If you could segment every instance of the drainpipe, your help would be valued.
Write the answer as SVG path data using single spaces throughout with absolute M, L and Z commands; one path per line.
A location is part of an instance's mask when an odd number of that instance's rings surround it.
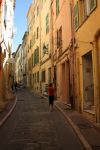
M 75 74 L 74 70 L 75 72 L 75 67 L 74 69 L 75 65 L 75 47 L 74 49 L 75 42 L 75 38 L 74 23 L 74 0 L 72 0 L 70 1 L 71 15 L 71 34 L 72 38 L 71 42 L 70 55 L 70 76 L 71 82 L 70 89 L 71 87 L 70 98 L 71 108 L 75 108 L 75 90 L 74 92 L 75 85 L 74 74 L 75 76 L 74 72 Z
M 40 93 L 42 93 L 42 83 L 41 70 L 41 54 L 42 50 L 41 41 L 41 11 L 40 9 L 39 19 L 40 23 L 39 21 L 40 31 L 39 29 L 40 33 L 40 42 L 39 55 L 39 80 L 40 78 L 39 83 L 40 89 Z M 41 3 L 40 1 L 40 7 L 41 5 L 42 1 Z M 41 7 L 40 8 L 41 10 Z
M 50 53 L 51 51 L 51 77 L 53 82 L 54 78 L 54 70 L 53 72 L 54 68 L 53 56 L 54 48 L 53 35 L 53 7 L 52 9 L 53 0 L 52 0 L 50 6 L 50 13 L 51 17 L 50 20 L 50 25 L 51 29 L 50 27 L 51 31 L 50 37 L 51 49 Z
M 51 22 L 50 27 L 51 25 L 51 35 L 50 33 L 51 41 L 51 77 L 54 85 L 55 93 L 55 99 L 57 96 L 57 92 L 56 88 L 57 90 L 56 84 L 56 80 L 54 78 L 54 43 L 53 30 L 53 4 L 54 0 L 52 0 L 50 6 L 50 11 L 51 17 L 50 22 L 51 20 L 50 24 Z

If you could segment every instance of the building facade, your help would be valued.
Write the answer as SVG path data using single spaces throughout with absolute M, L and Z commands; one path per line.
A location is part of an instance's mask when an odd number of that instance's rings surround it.
M 28 57 L 28 78 L 29 84 L 35 92 L 40 92 L 42 93 L 47 92 L 47 87 L 48 85 L 51 81 L 51 48 L 50 29 L 50 19 L 51 11 L 50 7 L 51 1 L 42 1 L 37 0 L 32 3 L 30 7 L 27 15 L 28 27 L 28 34 L 29 32 L 28 38 L 29 44 Z M 45 13 L 46 12 L 48 13 Z
M 31 40 L 33 31 L 31 30 L 32 28 L 32 22 L 34 22 L 34 20 L 32 20 L 33 16 L 33 13 L 34 9 L 32 4 L 31 4 L 27 14 L 27 20 L 28 28 L 27 26 L 28 30 L 27 28 L 28 32 L 27 47 L 27 68 L 28 72 L 27 77 L 27 85 L 28 87 L 32 87 L 32 57 L 31 44 Z
M 99 123 L 100 121 L 100 49 L 100 23 L 99 18 L 100 8 L 100 4 L 99 0 L 54 0 L 50 1 L 40 0 L 35 0 L 31 5 L 28 11 L 27 18 L 28 25 L 27 38 L 27 58 L 26 62 L 27 70 L 27 86 L 31 87 L 35 92 L 43 94 L 47 92 L 48 83 L 52 82 L 54 85 L 57 100 L 59 100 L 65 104 L 71 104 L 73 108 L 82 113 L 93 121 Z
M 67 1 L 61 0 L 57 0 L 52 2 L 52 11 L 53 29 L 53 45 L 54 65 L 54 81 L 56 85 L 57 97 L 57 99 L 61 101 L 66 104 L 70 103 L 70 93 L 71 87 L 70 89 L 71 84 L 70 79 L 70 45 L 72 37 L 71 28 L 71 4 L 69 0 Z
M 23 51 L 22 44 L 19 44 L 19 45 L 16 52 L 15 57 L 16 64 L 15 67 L 15 79 L 18 83 L 22 83 L 23 81 L 24 68 L 23 61 Z
M 89 1 L 82 0 L 80 1 L 74 0 L 74 15 L 75 35 L 75 50 L 76 60 L 75 64 L 76 72 L 75 71 L 76 79 L 76 93 L 77 97 L 76 99 L 78 106 L 79 111 L 83 112 L 85 115 L 94 121 L 100 123 L 100 23 L 99 19 L 100 7 L 100 1 L 98 0 L 87 0 Z
M 26 88 L 27 84 L 27 42 L 28 32 L 25 32 L 25 33 L 22 40 L 23 40 L 22 44 L 23 54 L 23 59 L 22 57 L 23 61 L 23 82 Z
M 52 19 L 51 16 L 51 0 L 47 0 L 49 1 L 41 1 L 41 14 L 40 19 L 41 37 L 40 39 L 41 43 L 40 58 L 40 80 L 41 92 L 44 93 L 42 94 L 47 93 L 47 88 L 49 83 L 52 82 L 53 82 L 52 75 L 52 43 L 51 45 L 52 40 L 51 31 L 52 31 L 51 20 Z
M 12 46 L 13 30 L 13 24 L 14 12 L 15 4 L 15 0 L 9 1 L 11 0 L 4 0 L 0 1 L 0 58 L 1 56 L 0 63 L 0 81 L 2 81 L 2 83 L 0 85 L 1 86 L 0 89 L 0 100 L 3 101 L 4 104 L 6 100 L 12 97 L 9 96 L 11 95 L 9 95 L 11 91 L 9 89 L 11 85 L 13 78 L 12 80 L 11 71 L 12 71 L 11 67 L 12 67 L 11 63 L 8 62 L 10 61 L 8 61 L 11 56 Z

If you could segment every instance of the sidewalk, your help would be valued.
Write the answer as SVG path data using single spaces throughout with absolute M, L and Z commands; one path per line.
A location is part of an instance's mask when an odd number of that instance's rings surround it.
M 76 134 L 79 138 L 82 143 L 86 149 L 87 150 L 100 150 L 100 128 L 96 127 L 93 123 L 86 119 L 83 115 L 79 113 L 74 110 L 72 110 L 68 108 L 66 108 L 68 107 L 60 102 L 56 101 L 55 100 L 55 105 L 57 109 L 61 112 L 70 124 L 76 133 Z
M 0 112 L 0 127 L 1 127 L 11 114 L 16 105 L 17 98 L 15 98 L 15 99 L 10 101 L 6 106 L 3 111 L 4 112 Z

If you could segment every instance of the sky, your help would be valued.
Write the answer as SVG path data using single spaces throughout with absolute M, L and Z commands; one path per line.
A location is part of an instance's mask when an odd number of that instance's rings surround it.
M 13 41 L 13 45 L 12 49 L 14 49 L 11 51 L 15 52 L 17 49 L 18 45 L 22 43 L 22 39 L 24 34 L 27 29 L 27 16 L 26 18 L 29 7 L 33 0 L 16 0 L 16 3 L 14 15 L 14 29 L 15 27 L 14 32 L 15 32 Z

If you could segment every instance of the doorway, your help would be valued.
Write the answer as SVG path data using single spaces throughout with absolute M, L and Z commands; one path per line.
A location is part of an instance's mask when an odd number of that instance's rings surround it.
M 62 66 L 62 80 L 61 78 L 62 84 L 61 85 L 62 89 L 61 87 L 62 99 L 63 103 L 68 104 L 70 103 L 69 92 L 69 85 L 70 81 L 70 77 L 69 73 L 70 75 L 69 66 L 69 61 L 67 61 L 63 63 Z
M 88 111 L 89 111 L 93 112 L 94 110 L 94 90 L 93 75 L 93 68 L 92 55 L 92 51 L 89 52 L 82 57 L 83 67 L 83 110 Z

